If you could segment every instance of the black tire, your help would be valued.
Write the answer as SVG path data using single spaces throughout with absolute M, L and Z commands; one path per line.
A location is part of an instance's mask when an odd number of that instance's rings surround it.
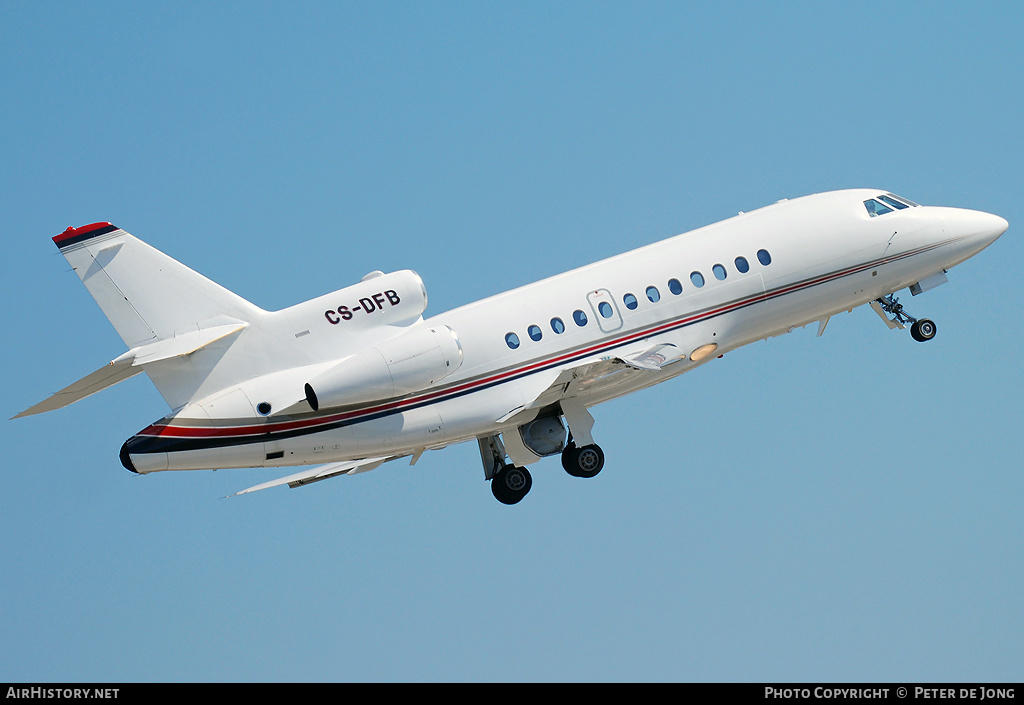
M 583 448 L 577 448 L 574 444 L 570 444 L 562 453 L 562 464 L 567 473 L 574 477 L 591 478 L 597 475 L 604 466 L 604 453 L 598 445 L 590 445 Z
M 516 504 L 523 499 L 532 487 L 532 477 L 527 469 L 514 466 L 503 466 L 494 476 L 491 481 L 492 494 L 498 501 L 508 505 Z
M 911 325 L 911 334 L 913 339 L 919 342 L 925 342 L 931 340 L 936 335 L 937 329 L 933 321 L 926 319 L 922 319 Z
M 577 462 L 576 457 L 578 453 L 578 448 L 570 441 L 561 454 L 561 462 L 564 470 L 571 476 L 578 476 L 576 473 L 576 466 Z

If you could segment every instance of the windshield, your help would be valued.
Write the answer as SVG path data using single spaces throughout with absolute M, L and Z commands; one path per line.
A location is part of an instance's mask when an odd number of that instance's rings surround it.
M 875 198 L 864 201 L 864 205 L 869 215 L 874 217 L 894 212 L 894 210 L 901 210 L 913 207 L 918 207 L 918 204 L 890 193 L 880 195 Z

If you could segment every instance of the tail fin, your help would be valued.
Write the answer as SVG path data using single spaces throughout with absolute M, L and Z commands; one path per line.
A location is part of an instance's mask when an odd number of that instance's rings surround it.
M 130 349 L 224 322 L 226 318 L 249 323 L 262 312 L 259 308 L 115 226 L 104 222 L 67 230 L 53 239 L 119 335 Z
M 258 322 L 266 312 L 111 224 L 104 222 L 67 230 L 53 240 L 130 350 L 101 368 L 16 416 L 25 416 L 61 408 L 145 370 L 172 409 L 190 400 L 210 377 L 212 372 L 243 330 Z M 235 381 L 229 375 L 244 377 L 250 372 L 244 365 L 235 365 L 217 381 L 224 383 Z

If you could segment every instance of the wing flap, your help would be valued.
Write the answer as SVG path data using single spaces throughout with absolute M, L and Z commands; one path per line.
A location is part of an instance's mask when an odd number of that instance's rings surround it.
M 669 343 L 659 343 L 634 352 L 630 352 L 616 358 L 627 365 L 636 369 L 658 372 L 666 365 L 680 357 L 676 345 Z
M 620 351 L 616 354 L 592 360 L 556 371 L 546 379 L 539 377 L 540 383 L 535 392 L 527 392 L 523 395 L 528 401 L 515 407 L 495 420 L 498 424 L 514 423 L 517 416 L 526 412 L 549 406 L 566 398 L 584 394 L 596 385 L 611 383 L 621 375 L 637 371 L 648 373 L 659 373 L 666 366 L 681 359 L 677 346 L 671 343 L 653 343 L 648 340 L 639 345 Z

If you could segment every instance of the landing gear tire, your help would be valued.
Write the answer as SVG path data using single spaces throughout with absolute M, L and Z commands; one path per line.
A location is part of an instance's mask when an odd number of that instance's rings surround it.
M 516 504 L 524 498 L 532 486 L 532 477 L 527 469 L 509 465 L 500 468 L 495 474 L 491 481 L 492 494 L 499 502 L 509 505 Z
M 588 478 L 596 476 L 604 466 L 604 453 L 598 445 L 590 445 L 579 449 L 574 444 L 570 444 L 562 453 L 561 459 L 563 467 L 568 474 L 575 477 Z
M 937 330 L 934 322 L 928 319 L 920 319 L 911 326 L 911 335 L 913 339 L 919 342 L 924 342 L 932 339 L 936 334 Z

